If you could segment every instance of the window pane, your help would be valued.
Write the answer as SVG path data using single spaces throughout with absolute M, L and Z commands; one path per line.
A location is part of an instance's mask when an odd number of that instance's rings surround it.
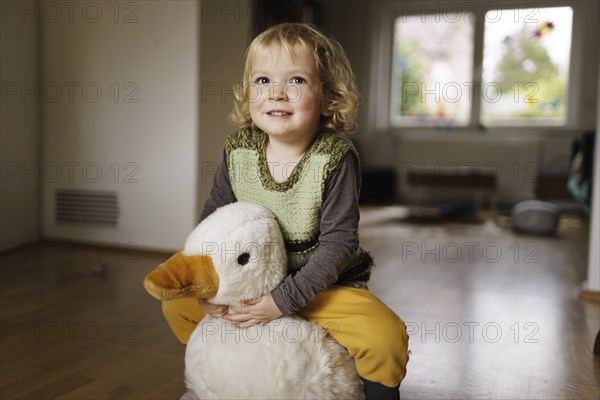
M 490 11 L 486 14 L 483 61 L 481 123 L 486 126 L 517 125 L 564 125 L 566 121 L 566 108 L 571 41 L 572 11 L 570 7 L 552 8 L 520 9 Z
M 455 14 L 445 13 L 413 16 L 402 16 L 396 19 L 394 28 L 390 121 L 392 125 L 401 126 L 463 126 L 469 123 L 471 109 L 473 46 L 473 15 L 468 13 Z

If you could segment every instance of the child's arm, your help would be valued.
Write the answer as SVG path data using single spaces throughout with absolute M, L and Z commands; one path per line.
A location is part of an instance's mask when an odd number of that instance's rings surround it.
M 200 218 L 200 222 L 215 211 L 218 208 L 231 203 L 236 202 L 236 199 L 231 186 L 226 160 L 225 150 L 214 177 L 210 194 L 204 205 Z
M 222 316 L 225 319 L 239 323 L 239 327 L 248 327 L 257 324 L 262 324 L 267 323 L 283 315 L 283 314 L 274 302 L 271 295 L 266 295 L 251 301 L 245 301 L 246 306 L 243 308 L 234 308 L 235 314 L 231 314 L 227 313 Z
M 321 291 L 333 285 L 337 280 L 340 273 L 351 259 L 358 247 L 358 223 L 359 219 L 358 196 L 358 179 L 356 166 L 353 154 L 347 154 L 344 158 L 328 184 L 324 195 L 320 227 L 319 246 L 311 259 L 296 274 L 287 276 L 283 282 L 268 295 L 263 297 L 255 304 L 235 311 L 241 314 L 233 315 L 226 314 L 223 318 L 242 323 L 253 323 L 268 322 L 283 314 L 291 314 L 304 306 Z

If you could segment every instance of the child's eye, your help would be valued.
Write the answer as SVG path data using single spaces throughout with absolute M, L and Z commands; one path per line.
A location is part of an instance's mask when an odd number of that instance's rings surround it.
M 291 83 L 297 84 L 301 84 L 306 82 L 306 80 L 304 78 L 300 77 L 294 77 L 291 79 Z
M 269 79 L 265 77 L 260 77 L 256 79 L 256 83 L 261 84 L 267 84 L 269 83 Z

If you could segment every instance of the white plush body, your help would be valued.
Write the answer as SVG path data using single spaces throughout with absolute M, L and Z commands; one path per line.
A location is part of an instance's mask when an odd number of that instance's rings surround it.
M 198 326 L 187 345 L 185 361 L 185 373 L 187 386 L 200 399 L 364 399 L 361 382 L 356 372 L 353 361 L 346 350 L 342 347 L 318 325 L 296 316 L 282 317 L 266 325 L 240 328 L 223 319 L 206 318 Z
M 185 357 L 185 374 L 187 387 L 200 399 L 364 399 L 362 383 L 355 369 L 354 362 L 345 349 L 317 324 L 296 316 L 278 318 L 267 325 L 239 328 L 229 321 L 207 317 L 197 326 L 187 345 Z M 262 207 L 247 203 L 235 203 L 219 209 L 203 221 L 188 237 L 184 251 L 186 255 L 205 254 L 209 251 L 220 280 L 217 295 L 208 300 L 213 303 L 240 306 L 244 300 L 254 299 L 270 292 L 285 276 L 287 270 L 286 255 L 282 235 L 273 215 Z M 240 266 L 238 256 L 246 251 L 250 253 L 250 261 Z

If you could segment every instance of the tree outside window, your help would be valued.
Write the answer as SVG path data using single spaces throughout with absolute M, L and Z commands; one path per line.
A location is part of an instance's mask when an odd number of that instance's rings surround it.
M 572 9 L 568 7 L 508 10 L 496 21 L 486 21 L 484 41 L 483 78 L 482 105 L 481 123 L 487 126 L 502 125 L 563 125 L 566 121 L 566 108 L 572 25 Z M 517 10 L 522 18 L 515 18 Z

